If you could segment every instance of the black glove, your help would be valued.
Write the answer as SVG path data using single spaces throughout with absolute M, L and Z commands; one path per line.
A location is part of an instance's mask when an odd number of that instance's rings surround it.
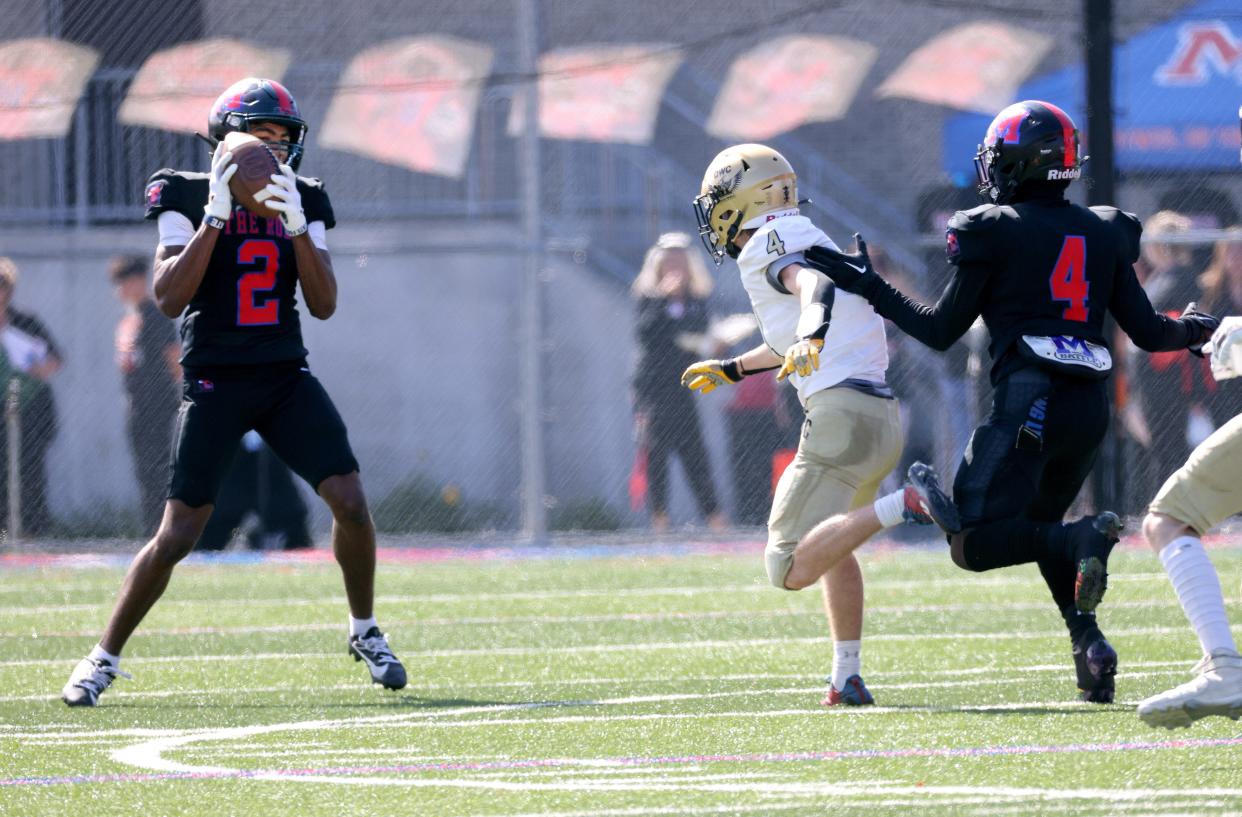
M 1205 312 L 1200 312 L 1197 308 L 1197 303 L 1192 301 L 1186 306 L 1181 315 L 1180 320 L 1187 325 L 1190 330 L 1190 341 L 1187 346 L 1188 350 L 1197 357 L 1203 357 L 1203 346 L 1211 337 L 1220 324 L 1219 319 Z
M 863 294 L 880 280 L 873 267 L 867 251 L 866 244 L 860 234 L 855 233 L 856 252 L 852 253 L 844 253 L 821 246 L 812 246 L 802 252 L 808 265 L 824 273 L 841 289 L 856 294 Z

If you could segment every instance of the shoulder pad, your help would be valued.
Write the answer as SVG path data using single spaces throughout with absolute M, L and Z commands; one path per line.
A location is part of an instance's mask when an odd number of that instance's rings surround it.
M 204 173 L 183 172 L 165 168 L 157 171 L 150 176 L 146 185 L 144 194 L 145 210 L 145 219 L 156 219 L 160 213 L 167 211 L 179 212 L 188 217 L 196 224 L 201 220 L 203 207 L 208 196 L 208 176 Z
M 323 221 L 327 230 L 332 228 L 336 225 L 334 213 L 328 195 L 320 179 L 299 176 L 297 180 L 298 187 L 302 196 L 304 212 L 308 222 Z
M 1141 251 L 1140 242 L 1142 231 L 1142 223 L 1135 214 L 1110 206 L 1097 205 L 1090 208 L 1093 213 L 1103 221 L 1111 224 L 1117 230 L 1123 256 L 1132 264 L 1137 262 Z
M 1012 213 L 1011 209 L 993 204 L 985 204 L 972 209 L 956 212 L 949 222 L 946 232 L 946 249 L 948 261 L 954 264 L 988 262 L 992 257 L 993 238 L 988 234 L 995 231 L 997 224 Z

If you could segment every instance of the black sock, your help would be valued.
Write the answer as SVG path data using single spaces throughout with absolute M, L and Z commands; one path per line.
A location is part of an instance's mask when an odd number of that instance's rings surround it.
M 962 544 L 962 557 L 968 570 L 981 571 L 1050 559 L 1054 561 L 1063 556 L 1065 543 L 1061 525 L 1054 523 L 1042 523 L 1020 518 L 1000 520 L 983 524 L 973 529 L 966 535 Z
M 1063 611 L 1068 607 L 1073 607 L 1075 600 L 1075 587 L 1077 576 L 1076 566 L 1071 559 L 1039 559 L 1038 564 L 1042 575 L 1049 589 L 1057 609 Z
M 1062 608 L 1061 612 L 1069 632 L 1072 643 L 1076 645 L 1081 643 L 1085 636 L 1099 632 L 1095 613 L 1081 613 L 1071 602 L 1068 606 Z

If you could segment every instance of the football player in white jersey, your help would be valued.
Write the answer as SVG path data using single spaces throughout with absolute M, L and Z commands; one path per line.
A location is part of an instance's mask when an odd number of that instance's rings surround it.
M 773 501 L 765 559 L 769 579 L 775 587 L 797 591 L 822 580 L 826 610 L 834 644 L 834 661 L 824 706 L 873 704 L 874 700 L 860 677 L 860 648 L 863 614 L 863 579 L 853 551 L 879 530 L 905 522 L 937 524 L 950 533 L 958 529 L 956 509 L 940 487 L 934 469 L 920 463 L 912 465 L 906 487 L 876 500 L 879 484 L 897 464 L 903 444 L 898 405 L 885 381 L 888 359 L 883 321 L 863 298 L 837 290 L 826 276 L 802 264 L 802 251 L 813 245 L 837 246 L 799 211 L 795 171 L 779 152 L 759 144 L 742 144 L 723 150 L 708 166 L 695 207 L 702 239 L 717 266 L 726 254 L 736 260 L 765 342 L 733 359 L 700 361 L 686 369 L 681 382 L 692 390 L 705 393 L 758 372 L 778 370 L 777 379 L 790 378 L 807 413 L 797 454 L 779 481 Z
M 1150 506 L 1142 527 L 1144 537 L 1159 557 L 1203 651 L 1203 658 L 1194 666 L 1194 679 L 1141 701 L 1136 710 L 1140 718 L 1150 725 L 1172 728 L 1189 726 L 1192 722 L 1208 715 L 1242 718 L 1242 657 L 1232 634 L 1218 575 L 1202 544 L 1201 535 L 1242 509 L 1242 415 L 1237 415 L 1197 446 L 1184 466 L 1169 477 Z M 1226 317 L 1211 340 L 1211 367 L 1217 381 L 1242 376 L 1242 317 Z

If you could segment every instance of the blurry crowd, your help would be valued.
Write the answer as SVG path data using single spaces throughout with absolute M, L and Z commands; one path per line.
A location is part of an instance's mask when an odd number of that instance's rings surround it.
M 700 523 L 711 528 L 765 525 L 773 486 L 797 447 L 803 416 L 794 389 L 776 381 L 773 372 L 751 375 L 725 391 L 716 422 L 705 422 L 707 411 L 680 382 L 681 371 L 696 360 L 733 356 L 759 343 L 758 331 L 742 300 L 721 309 L 713 290 L 734 272 L 729 264 L 711 273 L 697 244 L 685 233 L 666 233 L 649 249 L 634 283 L 636 359 L 629 385 L 634 414 L 635 456 L 628 485 L 632 510 L 656 531 L 668 531 L 673 480 L 684 479 Z M 1200 441 L 1242 409 L 1242 380 L 1215 382 L 1205 360 L 1180 352 L 1134 355 L 1121 335 L 1115 347 L 1118 431 L 1124 467 L 1122 507 L 1134 514 Z M 135 534 L 153 532 L 162 514 L 181 388 L 176 325 L 152 301 L 149 257 L 115 258 L 106 270 L 123 311 L 115 330 L 115 361 L 127 404 L 127 434 L 139 502 Z M 20 473 L 18 498 L 23 536 L 57 535 L 57 523 L 50 511 L 46 455 L 58 432 L 54 378 L 66 361 L 52 334 L 37 316 L 14 305 L 21 273 L 14 261 L 0 256 L 0 377 L 6 408 L 0 427 L 0 528 L 10 526 L 9 471 Z M 1143 253 L 1135 271 L 1155 308 L 1175 317 L 1192 301 L 1217 316 L 1242 314 L 1242 221 L 1226 196 L 1209 196 L 1156 212 L 1145 220 Z M 943 473 L 954 473 L 972 427 L 986 410 L 988 360 L 980 331 L 974 330 L 945 354 L 937 354 L 890 327 L 888 382 L 900 399 L 906 440 L 899 474 L 915 459 L 935 463 Z M 249 548 L 309 547 L 306 506 L 290 473 L 253 434 L 240 446 L 201 548 L 224 549 L 240 532 Z M 927 303 L 937 300 L 943 263 L 929 260 L 927 270 L 903 269 L 875 246 L 870 253 L 878 271 L 900 289 Z M 1225 231 L 1207 244 L 1195 232 L 1205 228 Z M 10 463 L 10 431 L 21 437 Z M 728 486 L 717 484 L 717 474 L 727 474 Z
M 66 362 L 53 336 L 36 315 L 14 306 L 20 273 L 14 260 L 0 255 L 0 391 L 5 407 L 0 425 L 0 527 L 7 533 L 18 527 L 22 537 L 73 535 L 73 531 L 53 517 L 50 509 L 55 488 L 48 480 L 47 453 L 57 434 L 57 413 L 54 398 L 54 377 Z M 181 396 L 180 343 L 175 322 L 161 313 L 151 295 L 151 259 L 142 255 L 113 258 L 106 270 L 123 311 L 114 330 L 114 359 L 126 402 L 126 433 L 139 501 L 129 532 L 135 536 L 154 533 L 162 516 L 169 477 L 175 426 Z M 200 549 L 224 549 L 240 532 L 250 548 L 295 548 L 311 546 L 306 507 L 287 468 L 254 435 L 246 437 L 237 453 L 208 526 L 198 545 Z M 10 507 L 9 476 L 14 469 L 18 476 L 15 507 Z
M 701 521 L 711 527 L 765 525 L 773 484 L 796 447 L 803 414 L 791 387 L 775 382 L 774 372 L 749 376 L 727 390 L 723 436 L 705 441 L 701 411 L 678 380 L 685 367 L 698 359 L 733 356 L 759 343 L 757 330 L 739 337 L 737 316 L 720 315 L 710 306 L 713 281 L 689 235 L 670 232 L 653 245 L 631 290 L 636 302 L 638 356 L 632 380 L 637 449 L 630 489 L 632 507 L 648 509 L 653 530 L 667 529 L 670 462 L 676 459 L 695 496 Z M 1120 503 L 1127 513 L 1138 513 L 1167 477 L 1185 462 L 1192 448 L 1242 409 L 1242 381 L 1215 382 L 1206 361 L 1185 351 L 1134 355 L 1127 338 L 1118 332 L 1114 352 L 1119 364 L 1115 385 L 1119 443 L 1124 464 Z M 1176 318 L 1190 301 L 1216 316 L 1242 315 L 1242 223 L 1227 196 L 1206 192 L 1196 200 L 1179 202 L 1185 210 L 1161 209 L 1144 220 L 1144 242 L 1136 273 L 1154 307 Z M 946 354 L 936 353 L 889 326 L 889 384 L 901 400 L 905 445 L 899 474 L 914 460 L 936 463 L 943 473 L 954 474 L 972 428 L 988 409 L 987 354 L 981 322 Z M 903 291 L 928 304 L 938 299 L 943 262 L 929 261 L 927 270 L 904 270 L 874 245 L 870 252 L 878 272 Z M 714 456 L 726 462 L 732 503 L 723 512 L 710 461 Z M 1195 231 L 1224 230 L 1207 244 Z M 727 264 L 716 275 L 737 274 Z

